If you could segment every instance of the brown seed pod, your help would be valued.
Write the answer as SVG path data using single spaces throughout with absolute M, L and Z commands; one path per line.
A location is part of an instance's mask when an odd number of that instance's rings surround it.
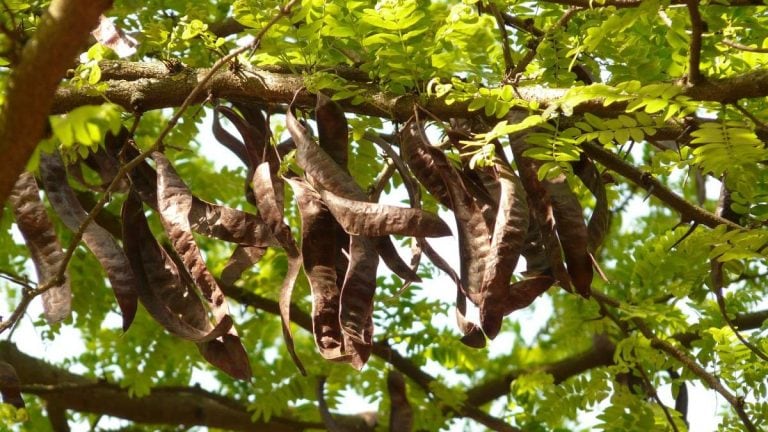
M 312 294 L 312 320 L 315 342 L 322 356 L 327 359 L 337 361 L 349 360 L 349 356 L 344 354 L 344 343 L 339 319 L 340 289 L 337 283 L 336 254 L 328 252 L 338 250 L 335 229 L 337 223 L 321 199 L 318 193 L 302 180 L 296 179 L 287 179 L 296 197 L 302 225 L 302 254 L 304 269 L 309 282 Z M 346 263 L 343 270 L 346 271 Z
M 184 264 L 210 307 L 217 322 L 229 313 L 224 294 L 207 268 L 193 235 L 189 217 L 193 204 L 193 198 L 190 190 L 176 172 L 165 155 L 159 152 L 155 152 L 151 155 L 156 162 L 158 171 L 157 180 L 157 188 L 158 208 L 164 228 L 174 248 L 182 259 Z
M 505 302 L 505 308 L 502 314 L 507 315 L 514 311 L 528 307 L 536 298 L 545 292 L 556 282 L 555 279 L 549 276 L 537 276 L 539 277 L 528 278 L 510 285 L 508 289 L 508 298 Z
M 283 221 L 283 208 L 278 203 L 268 162 L 263 162 L 255 169 L 252 186 L 257 200 L 258 208 L 267 225 L 278 240 L 288 256 L 288 270 L 280 290 L 279 303 L 283 335 L 286 342 L 286 346 L 294 362 L 302 374 L 306 376 L 306 371 L 296 353 L 290 328 L 290 308 L 292 291 L 302 263 L 302 259 L 297 246 L 291 234 L 290 227 Z
M 510 136 L 510 142 L 520 178 L 528 199 L 528 203 L 532 210 L 529 224 L 532 228 L 536 227 L 534 232 L 538 234 L 528 245 L 536 247 L 523 252 L 528 261 L 531 253 L 535 253 L 540 257 L 547 256 L 549 272 L 554 275 L 559 284 L 566 290 L 572 290 L 570 277 L 563 263 L 561 247 L 555 226 L 555 220 L 551 201 L 547 190 L 537 176 L 537 166 L 535 161 L 523 155 L 526 145 L 522 137 Z
M 24 239 L 36 269 L 39 282 L 43 283 L 56 276 L 63 261 L 64 255 L 53 226 L 40 199 L 38 186 L 33 175 L 27 172 L 21 175 L 14 186 L 9 197 L 9 201 L 13 209 L 17 225 Z M 69 316 L 71 312 L 71 299 L 72 295 L 67 275 L 60 285 L 53 286 L 42 294 L 44 317 L 49 324 L 60 322 Z
M 400 135 L 401 152 L 405 161 L 417 179 L 426 189 L 433 196 L 443 205 L 449 209 L 453 209 L 453 204 L 450 197 L 447 184 L 449 178 L 458 176 L 456 171 L 441 151 L 426 144 L 423 140 L 424 133 L 420 126 L 414 120 L 404 126 Z
M 319 145 L 315 144 L 309 132 L 295 117 L 289 108 L 286 114 L 286 125 L 297 146 L 297 163 L 308 175 L 316 188 L 323 189 L 345 198 L 358 201 L 367 201 L 367 195 L 347 172 L 338 165 Z M 420 280 L 413 270 L 399 256 L 389 237 L 379 237 L 372 240 L 373 245 L 388 267 L 399 276 L 404 279 L 412 281 Z
M 378 263 L 378 257 L 370 243 L 368 238 L 361 236 L 350 236 L 349 251 L 349 264 L 341 292 L 339 317 L 343 331 L 353 342 L 364 345 L 372 345 L 372 324 L 373 302 L 376 286 L 376 270 Z
M 589 251 L 593 254 L 600 248 L 610 227 L 610 212 L 608 208 L 608 202 L 605 184 L 602 177 L 594 163 L 582 154 L 582 159 L 574 165 L 574 170 L 576 174 L 595 197 L 595 206 L 590 217 L 587 227 L 589 242 Z
M 266 252 L 266 248 L 262 247 L 252 246 L 238 245 L 225 265 L 220 277 L 223 285 L 228 286 L 233 284 L 241 277 L 244 272 L 258 262 Z
M 206 310 L 196 292 L 193 284 L 184 283 L 185 279 L 181 277 L 180 271 L 169 255 L 158 244 L 149 228 L 140 199 L 136 193 L 131 191 L 125 201 L 122 210 L 124 249 L 137 283 L 136 288 L 139 299 L 149 314 L 160 324 L 175 336 L 198 343 L 210 341 L 226 334 L 232 324 L 232 320 L 228 316 L 215 327 L 209 321 Z
M 123 251 L 109 232 L 94 221 L 86 226 L 82 236 L 83 241 L 100 263 L 106 273 L 121 311 L 123 321 L 122 326 L 124 331 L 128 329 L 134 319 L 137 308 L 137 283 L 128 261 Z M 57 152 L 52 154 L 40 154 L 40 173 L 49 201 L 67 228 L 76 233 L 87 219 L 88 215 L 79 202 L 75 193 L 69 185 L 65 168 L 60 156 Z
M 561 175 L 554 179 L 545 181 L 544 184 L 550 196 L 558 234 L 570 277 L 576 292 L 586 298 L 590 296 L 593 273 L 592 263 L 588 249 L 589 238 L 586 225 L 583 218 L 583 210 L 576 196 L 570 189 L 566 181 L 565 175 Z
M 344 112 L 339 105 L 322 93 L 318 91 L 315 113 L 318 130 L 319 140 L 320 147 L 341 167 L 347 171 L 349 142 L 348 137 L 348 125 Z
M 439 237 L 451 235 L 450 228 L 435 214 L 418 209 L 400 207 L 346 199 L 326 190 L 321 190 L 320 195 L 337 220 L 347 233 L 354 235 L 362 235 L 375 237 L 394 234 L 398 235 L 424 237 Z
M 205 236 L 243 245 L 264 247 L 269 246 L 277 246 L 278 242 L 264 223 L 260 216 L 224 206 L 206 202 L 192 195 L 191 208 L 187 217 L 192 230 Z M 158 210 L 157 195 L 157 172 L 146 162 L 141 162 L 129 175 L 133 188 L 140 195 L 141 199 L 153 209 Z M 126 145 L 123 152 L 126 158 L 130 160 L 136 157 L 139 153 L 137 149 L 131 145 Z M 115 142 L 107 146 L 108 150 L 115 151 Z M 107 143 L 111 143 L 112 139 L 107 139 Z
M 522 184 L 519 179 L 505 162 L 498 160 L 495 166 L 498 172 L 498 183 L 500 191 L 500 195 L 488 260 L 485 264 L 485 272 L 481 289 L 480 321 L 484 332 L 492 340 L 499 332 L 504 314 L 503 309 L 507 294 L 509 282 L 516 266 L 520 255 L 523 249 L 529 222 L 529 214 L 527 202 Z
M 226 107 L 216 106 L 213 111 L 212 128 L 212 133 L 216 139 L 242 161 L 244 165 L 249 166 L 250 162 L 244 145 L 242 141 L 234 136 L 221 125 L 220 117 L 221 110 Z

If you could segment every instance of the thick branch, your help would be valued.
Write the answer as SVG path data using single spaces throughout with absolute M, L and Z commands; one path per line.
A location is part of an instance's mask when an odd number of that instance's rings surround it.
M 3 158 L 3 169 L 0 173 L 0 204 L 5 203 L 15 182 L 44 133 L 55 90 L 67 69 L 71 67 L 76 56 L 84 45 L 90 32 L 97 24 L 99 16 L 112 4 L 111 0 L 54 0 L 42 18 L 37 32 L 24 48 L 20 62 L 11 72 L 4 105 L 0 118 L 0 154 Z
M 408 377 L 426 392 L 431 393 L 430 386 L 436 379 L 422 370 L 421 368 L 389 346 L 385 341 L 375 341 L 373 345 L 372 353 L 387 362 L 404 375 Z M 226 295 L 243 304 L 271 313 L 279 315 L 279 309 L 278 302 L 241 289 L 234 286 L 221 284 Z M 494 430 L 514 432 L 519 430 L 477 408 L 476 404 L 468 403 L 456 411 L 455 414 L 472 419 Z M 312 332 L 311 317 L 304 311 L 292 304 L 290 314 L 292 321 L 307 331 Z
M 239 431 L 268 430 L 275 432 L 291 432 L 322 428 L 322 422 L 303 422 L 275 416 L 268 421 L 251 421 L 251 415 L 244 405 L 237 401 L 211 393 L 197 387 L 155 387 L 150 395 L 142 397 L 131 396 L 127 390 L 106 382 L 77 375 L 20 352 L 11 342 L 0 342 L 0 358 L 14 366 L 23 385 L 23 392 L 37 395 L 58 409 L 67 409 L 113 416 L 140 423 L 179 425 L 197 425 Z M 361 416 L 344 416 L 343 421 L 352 430 L 369 431 L 373 430 Z
M 103 96 L 91 93 L 86 89 L 62 88 L 56 94 L 53 109 L 53 113 L 62 113 L 82 105 L 103 103 L 104 98 L 120 105 L 130 112 L 150 110 L 178 106 L 182 103 L 208 70 L 185 69 L 173 75 L 167 72 L 162 64 L 149 64 L 125 62 L 110 62 L 106 73 L 108 88 Z M 305 90 L 302 76 L 254 68 L 239 75 L 229 71 L 220 71 L 206 84 L 194 102 L 201 103 L 210 94 L 214 96 L 232 100 L 254 100 L 269 104 L 287 104 L 292 101 L 296 92 L 300 91 L 296 101 L 297 105 L 308 108 L 314 107 L 315 97 Z M 469 101 L 446 104 L 443 99 L 424 95 L 395 95 L 380 91 L 377 85 L 359 82 L 355 84 L 367 92 L 368 102 L 357 105 L 342 101 L 343 108 L 351 113 L 383 117 L 404 122 L 412 115 L 414 105 L 418 104 L 441 119 L 472 117 L 478 113 L 468 111 Z M 758 70 L 740 76 L 709 80 L 684 88 L 682 94 L 701 101 L 730 102 L 745 98 L 756 98 L 768 96 L 768 70 Z M 537 102 L 544 108 L 561 98 L 568 89 L 551 89 L 534 86 L 518 87 L 519 97 L 528 101 Z M 616 103 L 604 108 L 602 100 L 591 100 L 581 104 L 573 110 L 578 113 L 587 111 L 597 115 L 611 116 L 624 112 L 625 103 Z
M 611 6 L 618 9 L 625 8 L 634 8 L 638 7 L 642 4 L 642 0 L 606 0 L 602 3 L 598 3 L 591 0 L 545 0 L 546 2 L 551 3 L 565 5 L 575 6 L 588 9 L 607 7 Z M 719 6 L 765 6 L 761 0 L 732 0 L 726 3 L 714 2 L 707 2 L 706 5 Z M 686 0 L 672 0 L 670 4 L 677 5 L 686 4 Z
M 538 371 L 542 371 L 552 375 L 555 383 L 559 383 L 570 377 L 587 371 L 594 368 L 613 364 L 614 346 L 603 336 L 596 336 L 594 345 L 589 351 L 548 364 L 537 365 L 511 371 L 477 386 L 467 391 L 467 403 L 478 406 L 485 404 L 509 393 L 510 384 L 521 375 Z M 735 326 L 742 330 L 760 328 L 763 322 L 768 319 L 768 310 L 763 310 L 736 316 L 732 320 Z M 691 331 L 674 335 L 671 337 L 684 345 L 689 346 L 692 342 L 701 339 L 700 333 Z

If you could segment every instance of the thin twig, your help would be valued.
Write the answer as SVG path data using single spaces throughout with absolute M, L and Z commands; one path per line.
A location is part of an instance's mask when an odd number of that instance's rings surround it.
M 700 83 L 702 78 L 700 66 L 702 43 L 702 35 L 705 29 L 705 25 L 702 19 L 699 9 L 699 0 L 686 0 L 686 5 L 688 9 L 691 22 L 691 33 L 689 61 L 688 83 L 694 85 Z
M 653 333 L 644 320 L 637 318 L 632 318 L 631 321 L 644 337 L 648 339 L 652 347 L 667 354 L 671 357 L 677 360 L 685 367 L 710 387 L 724 397 L 728 403 L 732 406 L 748 431 L 753 432 L 758 431 L 744 409 L 744 401 L 743 397 L 737 397 L 732 393 L 712 374 L 707 371 L 685 352 L 667 341 L 661 339 Z M 592 296 L 600 303 L 609 305 L 616 308 L 621 308 L 621 302 L 597 290 L 592 290 Z
M 646 393 L 650 395 L 650 396 L 662 410 L 667 420 L 674 432 L 680 432 L 669 409 L 661 400 L 656 389 L 653 385 L 648 375 L 642 367 L 638 365 L 636 369 L 642 376 L 646 389 Z
M 751 120 L 758 128 L 763 129 L 768 129 L 768 125 L 767 125 L 748 110 L 740 105 L 737 101 L 733 105 L 739 112 Z
M 524 72 L 526 68 L 535 57 L 539 45 L 554 31 L 559 28 L 566 26 L 568 22 L 575 14 L 575 13 L 581 9 L 577 7 L 571 7 L 566 10 L 562 16 L 543 34 L 535 39 L 533 44 L 531 45 L 523 58 L 511 72 L 511 76 L 514 77 Z
M 722 44 L 738 50 L 756 53 L 768 53 L 768 48 L 751 47 L 728 39 L 723 39 L 721 42 Z
M 23 290 L 22 300 L 8 319 L 0 322 L 0 334 L 12 326 L 25 312 L 32 299 L 53 287 L 60 285 L 65 278 L 65 272 L 86 229 L 110 200 L 111 194 L 117 188 L 124 177 L 147 158 L 155 151 L 161 148 L 163 140 L 176 125 L 185 111 L 193 102 L 211 78 L 227 63 L 249 49 L 256 47 L 267 30 L 281 18 L 289 13 L 298 0 L 290 0 L 257 35 L 251 44 L 239 48 L 218 60 L 192 90 L 185 100 L 160 133 L 151 147 L 121 167 L 104 193 L 91 210 L 72 238 L 62 260 L 58 270 L 55 275 L 35 288 Z
M 719 225 L 725 225 L 732 229 L 743 229 L 743 227 L 722 217 L 716 215 L 702 208 L 691 203 L 665 186 L 650 174 L 640 170 L 599 145 L 591 142 L 585 142 L 582 146 L 583 151 L 591 158 L 628 179 L 632 182 L 648 190 L 650 195 L 654 196 L 671 208 L 679 212 L 683 220 L 692 221 L 713 228 Z
M 499 30 L 505 67 L 504 81 L 508 81 L 514 77 L 513 71 L 516 69 L 513 61 L 509 44 L 509 37 L 504 19 L 497 6 L 491 2 L 488 7 L 496 21 L 498 30 Z

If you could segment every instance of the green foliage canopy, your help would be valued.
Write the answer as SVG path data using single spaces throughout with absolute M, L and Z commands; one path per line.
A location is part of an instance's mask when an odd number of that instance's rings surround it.
M 68 164 L 68 182 L 101 226 L 118 225 L 128 181 L 118 179 L 110 190 L 88 159 L 105 151 L 105 142 L 127 127 L 139 151 L 163 149 L 190 190 L 201 200 L 257 213 L 242 191 L 247 168 L 217 168 L 211 158 L 207 120 L 217 104 L 255 104 L 270 114 L 269 150 L 294 136 L 285 131 L 289 103 L 314 131 L 322 127 L 314 112 L 318 92 L 330 96 L 346 114 L 350 142 L 348 170 L 358 185 L 399 198 L 415 184 L 418 194 L 405 204 L 446 215 L 464 209 L 397 166 L 412 115 L 447 162 L 444 168 L 476 180 L 474 187 L 491 195 L 502 164 L 545 191 L 539 197 L 526 188 L 531 218 L 557 242 L 544 276 L 558 279 L 530 308 L 548 312 L 537 332 L 530 334 L 531 309 L 513 311 L 488 349 L 467 347 L 453 322 L 454 304 L 438 295 L 440 270 L 424 259 L 417 271 L 422 280 L 402 290 L 402 278 L 379 271 L 373 313 L 375 328 L 371 359 L 360 372 L 320 357 L 312 334 L 310 280 L 301 273 L 293 293 L 294 345 L 308 376 L 299 375 L 281 337 L 279 298 L 292 256 L 271 244 L 257 264 L 224 288 L 252 373 L 251 381 L 238 381 L 206 364 L 193 345 L 164 331 L 141 306 L 127 332 L 114 319 L 120 311 L 98 261 L 46 203 L 60 242 L 68 249 L 66 276 L 72 291 L 71 318 L 53 325 L 33 316 L 41 338 L 52 341 L 73 330 L 87 347 L 83 353 L 52 366 L 24 356 L 24 341 L 16 337 L 0 346 L 0 358 L 16 368 L 26 403 L 25 413 L 3 404 L 2 416 L 11 427 L 63 431 L 68 421 L 97 425 L 102 414 L 128 419 L 133 431 L 190 425 L 236 430 L 382 429 L 392 425 L 412 406 L 414 430 L 438 430 L 462 421 L 496 430 L 577 430 L 584 411 L 592 413 L 600 430 L 686 430 L 690 420 L 685 394 L 695 382 L 725 401 L 717 417 L 719 430 L 762 430 L 768 418 L 766 267 L 768 180 L 765 168 L 768 113 L 768 9 L 759 1 L 636 0 L 462 1 L 382 0 L 378 2 L 303 0 L 286 5 L 272 0 L 197 1 L 117 0 L 104 14 L 138 41 L 136 53 L 119 59 L 113 41 L 88 42 L 43 111 L 15 100 L 26 90 L 13 87 L 37 53 L 31 48 L 47 31 L 79 41 L 74 29 L 60 28 L 44 14 L 76 0 L 1 2 L 0 77 L 4 120 L 10 107 L 48 118 L 49 129 L 31 157 L 11 160 L 0 184 L 13 183 L 24 168 L 40 177 L 45 154 L 57 149 Z M 0 218 L 0 274 L 7 312 L 0 327 L 7 335 L 30 301 L 57 280 L 32 281 L 31 253 L 14 230 L 14 206 L 10 200 Z M 194 234 L 210 274 L 220 276 L 236 245 Z M 363 415 L 336 413 L 343 394 L 351 391 L 378 405 L 374 427 Z M 576 270 L 593 271 L 577 264 L 573 254 L 588 252 L 602 273 L 591 280 L 591 296 L 578 289 Z M 310 173 L 290 142 L 272 176 Z M 289 191 L 283 217 L 298 239 L 301 215 Z M 167 244 L 158 212 L 149 211 L 151 230 Z M 33 149 L 0 141 L 4 156 Z M 405 375 L 406 403 L 394 377 L 388 370 Z M 201 372 L 213 384 L 208 391 L 196 387 Z M 575 197 L 565 219 L 559 199 Z M 0 138 L 20 126 L 1 122 Z M 224 59 L 235 47 L 250 43 L 236 57 Z M 396 241 L 408 248 L 418 243 L 405 236 Z M 87 372 L 78 376 L 61 370 L 74 366 Z M 517 272 L 504 286 L 529 278 Z M 582 297 L 568 291 L 571 278 Z M 662 401 L 660 387 L 676 401 Z M 14 383 L 0 379 L 5 394 Z

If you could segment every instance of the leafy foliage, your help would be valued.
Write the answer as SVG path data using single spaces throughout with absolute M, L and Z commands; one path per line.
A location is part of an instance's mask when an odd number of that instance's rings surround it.
M 435 430 L 457 428 L 468 418 L 493 430 L 695 430 L 702 426 L 686 399 L 696 384 L 721 398 L 716 421 L 720 430 L 761 430 L 768 419 L 765 271 L 768 207 L 766 159 L 768 19 L 760 2 L 546 1 L 541 2 L 389 0 L 372 2 L 330 0 L 195 2 L 176 0 L 121 0 L 107 13 L 119 29 L 138 39 L 137 52 L 125 60 L 106 43 L 88 46 L 57 93 L 49 133 L 0 216 L 0 284 L 6 292 L 1 330 L 9 331 L 36 295 L 43 297 L 43 318 L 31 317 L 46 344 L 74 333 L 86 348 L 52 366 L 84 372 L 79 381 L 44 381 L 51 373 L 32 375 L 7 345 L 0 346 L 0 420 L 14 429 L 57 430 L 57 409 L 69 410 L 63 420 L 97 427 L 98 414 L 81 414 L 60 395 L 78 386 L 128 394 L 136 404 L 173 390 L 175 423 L 238 429 L 257 428 Z M 0 21 L 0 85 L 8 89 L 41 28 L 49 2 L 5 0 Z M 232 411 L 183 419 L 185 391 Z M 376 406 L 376 426 L 355 413 L 339 414 L 351 393 Z M 126 414 L 135 430 L 154 430 L 167 419 Z M 233 151 L 239 166 L 221 168 L 213 152 Z M 192 85 L 201 90 L 190 109 L 177 111 Z M 207 70 L 238 46 L 246 46 L 217 72 Z M 256 423 L 238 426 L 214 422 L 238 414 Z M 174 110 L 143 111 L 145 100 Z M 24 352 L 26 336 L 11 338 Z

